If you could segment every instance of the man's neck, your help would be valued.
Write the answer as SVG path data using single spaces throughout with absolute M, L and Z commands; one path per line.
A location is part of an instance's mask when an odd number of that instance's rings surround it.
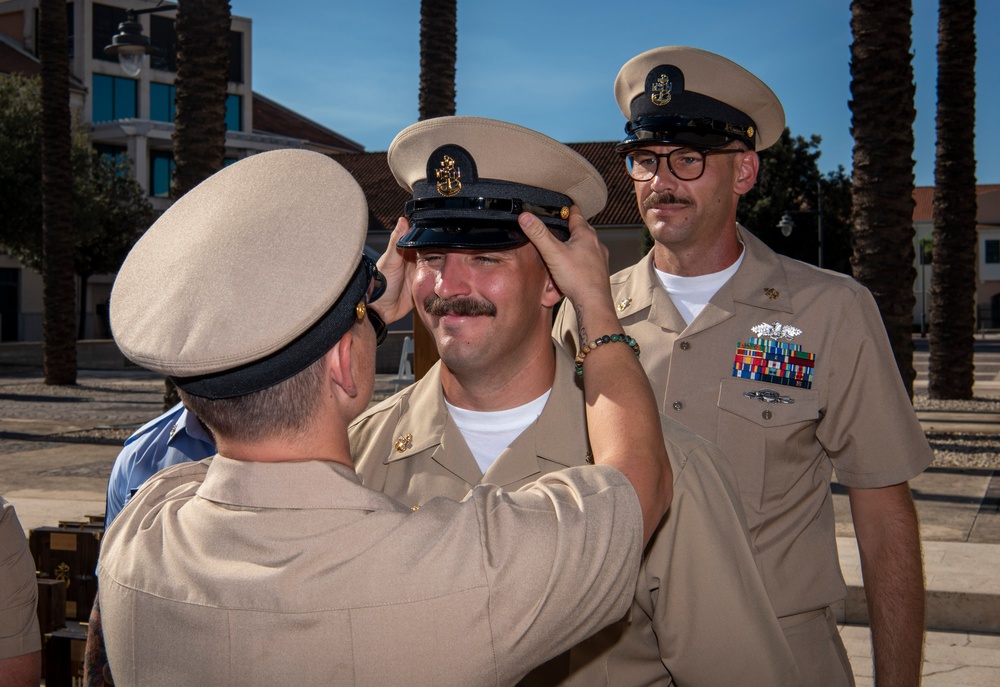
M 743 247 L 739 240 L 734 221 L 731 230 L 722 231 L 708 243 L 688 244 L 667 244 L 655 243 L 653 249 L 653 257 L 656 268 L 663 272 L 682 277 L 693 277 L 719 272 L 733 265 L 740 257 Z
M 346 421 L 341 417 L 326 417 L 322 419 L 318 417 L 301 431 L 279 433 L 254 441 L 247 441 L 217 436 L 217 449 L 220 454 L 231 459 L 252 462 L 294 462 L 315 461 L 336 462 L 354 468 L 346 427 Z
M 555 357 L 551 339 L 543 346 L 536 347 L 532 356 L 526 360 L 512 373 L 509 367 L 499 370 L 452 371 L 442 360 L 441 371 L 441 381 L 445 398 L 453 405 L 464 409 L 478 411 L 494 411 L 511 409 L 525 404 L 539 397 L 552 387 L 555 371 Z

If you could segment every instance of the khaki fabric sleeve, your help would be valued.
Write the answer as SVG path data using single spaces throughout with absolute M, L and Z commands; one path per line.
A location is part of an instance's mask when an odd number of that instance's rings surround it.
M 500 684 L 513 683 L 533 667 L 566 650 L 623 616 L 632 600 L 642 549 L 642 517 L 637 496 L 625 476 L 613 468 L 605 466 L 587 466 L 551 473 L 513 494 L 488 486 L 477 487 L 468 498 L 476 503 L 480 518 L 483 561 L 490 590 L 490 612 Z
M 876 488 L 904 482 L 921 473 L 932 461 L 933 453 L 920 426 L 894 363 L 894 357 L 875 301 L 867 290 L 860 289 L 836 333 L 832 350 L 836 356 L 829 373 L 828 398 L 824 399 L 827 410 L 817 428 L 816 435 L 833 462 L 839 483 L 849 487 Z
M 41 650 L 41 641 L 36 611 L 37 597 L 37 586 L 35 568 L 23 530 L 12 506 L 0 497 L 0 660 Z

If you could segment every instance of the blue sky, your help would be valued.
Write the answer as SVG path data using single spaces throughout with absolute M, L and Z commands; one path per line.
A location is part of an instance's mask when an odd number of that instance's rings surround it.
M 639 3 L 578 0 L 458 0 L 457 114 L 491 117 L 527 126 L 565 142 L 621 139 L 624 120 L 613 99 L 612 84 L 621 65 L 636 54 L 664 44 L 690 45 L 717 52 L 745 66 L 766 82 L 782 100 L 792 135 L 821 135 L 820 170 L 827 172 L 841 165 L 850 171 L 853 142 L 850 135 L 850 0 L 784 0 Z M 396 133 L 417 120 L 419 67 L 419 0 L 306 1 L 232 0 L 233 13 L 253 19 L 253 89 L 362 144 L 369 151 L 385 150 Z M 1000 183 L 1000 129 L 993 121 L 1000 108 L 1000 41 L 990 40 L 988 27 L 1000 27 L 1000 1 L 978 2 L 977 31 L 977 182 Z M 915 172 L 917 185 L 933 185 L 935 144 L 937 0 L 914 0 L 913 43 L 917 114 L 916 125 Z

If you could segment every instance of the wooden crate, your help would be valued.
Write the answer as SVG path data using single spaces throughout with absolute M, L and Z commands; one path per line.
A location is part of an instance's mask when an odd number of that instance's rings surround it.
M 41 634 L 44 635 L 62 628 L 66 625 L 66 585 L 63 580 L 53 579 L 37 579 L 38 595 L 37 612 Z
M 46 687 L 83 687 L 83 678 L 87 631 L 87 625 L 70 621 L 65 628 L 55 631 L 47 637 L 43 651 L 43 670 Z
M 103 529 L 95 527 L 75 528 L 41 527 L 31 531 L 29 539 L 30 547 L 40 579 L 57 579 L 66 582 L 66 619 L 88 621 L 97 589 L 96 568 Z

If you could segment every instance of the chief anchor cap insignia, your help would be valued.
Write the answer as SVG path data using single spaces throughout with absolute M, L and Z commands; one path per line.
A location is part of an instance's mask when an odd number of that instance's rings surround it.
M 789 341 L 803 332 L 799 329 L 790 325 L 784 325 L 777 321 L 772 324 L 766 323 L 762 323 L 751 328 L 751 331 L 760 338 L 769 338 L 775 340 L 785 339 Z
M 661 74 L 654 83 L 651 90 L 651 100 L 654 105 L 663 106 L 671 102 L 672 96 L 672 84 L 669 78 L 666 74 Z
M 437 181 L 436 189 L 443 196 L 450 197 L 458 194 L 462 187 L 461 180 L 461 170 L 455 168 L 455 159 L 445 154 L 440 164 L 441 168 L 437 170 L 435 174 Z

